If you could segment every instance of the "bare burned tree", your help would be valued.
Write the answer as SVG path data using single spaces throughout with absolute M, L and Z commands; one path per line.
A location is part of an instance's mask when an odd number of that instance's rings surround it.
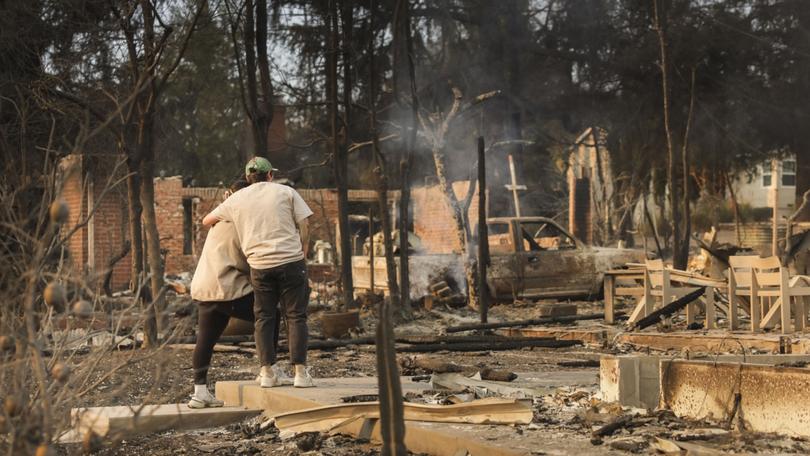
M 469 305 L 478 308 L 477 283 L 477 270 L 468 216 L 468 212 L 473 198 L 475 184 L 470 179 L 470 187 L 464 199 L 459 199 L 448 176 L 445 149 L 445 139 L 454 120 L 468 108 L 497 95 L 497 91 L 480 95 L 472 100 L 472 102 L 462 107 L 463 96 L 461 90 L 456 87 L 451 87 L 454 98 L 449 111 L 445 114 L 438 112 L 427 115 L 420 114 L 420 123 L 429 140 L 437 178 L 453 217 L 456 237 L 458 244 L 462 250 Z
M 673 262 L 676 269 L 686 269 L 689 253 L 691 222 L 689 200 L 689 181 L 690 177 L 688 151 L 690 129 L 694 109 L 695 87 L 695 68 L 692 69 L 689 109 L 681 143 L 682 147 L 680 157 L 676 156 L 676 148 L 671 118 L 672 100 L 672 93 L 670 85 L 671 69 L 670 54 L 667 31 L 667 13 L 665 5 L 659 5 L 659 0 L 653 0 L 654 27 L 658 40 L 663 110 L 663 120 L 666 140 L 667 154 L 667 178 L 669 186 L 669 196 L 671 220 L 670 221 L 673 239 Z M 677 178 L 678 158 L 680 158 L 681 170 L 681 182 Z
M 369 110 L 370 130 L 372 138 L 372 152 L 375 164 L 374 173 L 384 245 L 389 299 L 381 300 L 379 306 L 379 319 L 376 332 L 377 340 L 376 346 L 378 381 L 380 396 L 381 431 L 383 443 L 382 455 L 407 455 L 404 441 L 405 430 L 404 421 L 404 408 L 395 345 L 393 322 L 393 309 L 399 307 L 399 290 L 397 284 L 396 264 L 394 260 L 391 217 L 388 206 L 387 162 L 380 148 L 377 126 L 376 85 L 378 76 L 375 65 L 375 39 L 374 32 L 375 0 L 370 2 L 370 34 L 368 51 L 369 65 Z M 370 251 L 374 249 L 373 235 L 370 231 Z M 407 264 L 402 264 L 401 268 L 407 268 Z
M 344 309 L 351 308 L 353 301 L 352 257 L 348 218 L 349 213 L 348 188 L 348 145 L 350 137 L 352 93 L 351 63 L 349 47 L 351 42 L 351 31 L 353 20 L 352 2 L 342 1 L 338 12 L 338 0 L 330 0 L 325 18 L 326 42 L 330 44 L 326 52 L 326 95 L 329 107 L 330 145 L 335 183 L 337 192 L 338 206 L 337 222 L 339 235 L 341 303 Z M 340 33 L 338 25 L 339 14 L 343 25 L 343 68 L 344 72 L 343 103 L 344 107 L 343 130 L 343 139 L 341 140 L 341 127 L 339 123 L 338 62 L 338 54 L 340 47 Z
M 145 263 L 149 269 L 152 301 L 148 308 L 149 317 L 145 331 L 147 346 L 155 346 L 161 327 L 161 319 L 156 317 L 164 310 L 164 267 L 157 224 L 154 189 L 155 163 L 154 138 L 157 103 L 169 79 L 182 60 L 186 48 L 200 16 L 208 2 L 198 1 L 192 16 L 184 26 L 179 39 L 170 44 L 175 29 L 164 21 L 153 3 L 146 0 L 127 0 L 116 2 L 111 0 L 110 5 L 125 39 L 129 62 L 131 89 L 136 95 L 133 108 L 123 118 L 125 134 L 124 149 L 131 178 L 127 185 L 130 204 L 130 231 L 133 247 L 133 282 L 139 282 L 137 253 L 140 237 L 140 209 L 145 233 Z M 135 192 L 139 192 L 139 202 L 135 197 Z
M 413 151 L 416 146 L 419 105 L 416 84 L 410 14 L 410 2 L 406 0 L 397 0 L 393 25 L 394 94 L 401 109 L 406 106 L 404 76 L 407 71 L 408 89 L 410 100 L 411 121 L 409 127 L 408 135 L 403 135 L 403 149 L 400 164 L 400 173 L 401 189 L 399 205 L 399 254 L 400 264 L 399 279 L 401 294 L 401 307 L 406 310 L 410 308 L 409 240 L 409 215 L 411 180 L 411 169 L 413 158 Z
M 246 0 L 242 1 L 226 0 L 224 3 L 230 25 L 234 56 L 239 82 L 242 104 L 250 123 L 255 155 L 269 157 L 268 134 L 273 118 L 274 89 L 270 75 L 267 45 L 268 37 L 268 11 L 267 0 Z

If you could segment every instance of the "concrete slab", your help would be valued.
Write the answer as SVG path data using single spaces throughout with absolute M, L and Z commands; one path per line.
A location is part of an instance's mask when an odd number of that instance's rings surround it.
M 652 409 L 658 407 L 660 392 L 660 362 L 664 360 L 671 361 L 674 357 L 667 357 L 647 355 L 627 355 L 621 356 L 605 355 L 600 358 L 600 388 L 602 399 L 607 402 L 617 402 L 624 406 Z M 804 362 L 810 362 L 810 355 L 791 354 L 779 355 L 763 354 L 765 355 L 725 355 L 709 356 L 700 359 L 707 361 L 716 362 L 729 362 L 738 363 L 742 362 L 761 365 L 771 365 Z
M 809 353 L 810 340 L 776 335 L 721 331 L 694 332 L 686 331 L 668 333 L 648 332 L 633 332 L 621 333 L 615 338 L 614 343 L 631 345 L 637 348 L 648 348 L 662 351 L 687 349 L 692 352 L 723 353 L 738 353 L 742 351 L 749 352 L 753 350 L 769 353 Z
M 199 409 L 190 409 L 186 404 L 167 404 L 161 405 L 100 407 L 72 409 L 71 414 L 75 429 L 82 435 L 90 430 L 101 436 L 116 437 L 124 435 L 140 435 L 164 431 L 169 429 L 182 430 L 223 426 L 261 413 L 261 409 L 249 409 L 239 406 Z
M 362 394 L 377 394 L 376 377 L 361 377 L 360 378 L 316 379 L 317 388 L 299 389 L 290 387 L 260 388 L 256 382 L 217 382 L 216 387 L 216 395 L 228 405 L 240 405 L 251 408 L 262 408 L 267 415 L 271 415 L 340 403 L 340 397 Z M 451 425 L 432 423 L 406 422 L 406 446 L 412 452 L 440 456 L 454 456 L 458 454 L 483 455 L 506 456 L 529 455 L 529 451 L 513 449 L 509 442 L 486 442 L 478 439 L 474 431 L 463 431 L 465 425 Z M 410 391 L 421 392 L 430 387 L 426 384 L 411 382 L 409 378 L 402 378 L 403 393 Z M 363 431 L 363 421 L 359 420 L 340 427 L 341 432 L 357 436 Z M 380 441 L 379 423 L 374 423 L 370 439 Z M 481 425 L 469 425 L 476 429 L 481 430 Z
M 800 437 L 810 437 L 810 369 L 777 367 L 740 363 L 717 363 L 701 361 L 662 361 L 660 365 L 661 391 L 660 406 L 670 408 L 677 416 L 725 423 L 731 420 L 734 425 L 741 423 L 746 430 Z

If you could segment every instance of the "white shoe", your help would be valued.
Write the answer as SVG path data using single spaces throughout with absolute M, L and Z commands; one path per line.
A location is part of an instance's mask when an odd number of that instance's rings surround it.
M 293 383 L 293 386 L 297 388 L 307 388 L 316 387 L 313 380 L 309 373 L 309 368 L 305 368 L 303 369 L 296 369 L 296 372 Z
M 257 380 L 262 388 L 267 388 L 286 385 L 290 385 L 293 383 L 291 378 L 286 373 L 280 365 L 274 363 L 269 370 L 269 374 L 265 372 L 267 370 L 263 368 L 258 377 Z
M 220 400 L 209 394 L 208 395 L 200 394 L 194 394 L 188 403 L 188 407 L 194 409 L 224 407 L 224 402 Z

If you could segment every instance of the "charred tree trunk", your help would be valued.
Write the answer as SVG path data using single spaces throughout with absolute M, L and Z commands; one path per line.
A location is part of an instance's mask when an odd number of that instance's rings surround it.
M 130 291 L 140 298 L 140 293 L 144 285 L 144 250 L 142 217 L 143 209 L 141 202 L 140 158 L 133 153 L 127 151 L 127 164 L 129 176 L 127 178 L 127 190 L 129 226 L 129 233 L 131 244 Z M 142 309 L 144 320 L 144 346 L 153 346 L 157 344 L 157 324 L 151 303 L 139 298 L 139 302 L 146 305 Z
M 245 73 L 247 92 L 247 97 L 243 100 L 246 113 L 250 122 L 256 155 L 265 156 L 269 155 L 268 140 L 268 133 L 273 113 L 272 106 L 273 91 L 272 84 L 269 74 L 269 61 L 267 53 L 267 19 L 268 13 L 266 0 L 246 0 L 245 5 L 245 14 L 243 26 L 243 39 L 245 54 Z M 260 75 L 257 82 L 257 71 Z
M 373 13 L 375 4 L 372 0 L 372 12 L 370 21 L 371 33 L 368 50 L 369 62 L 369 86 L 370 130 L 372 138 L 372 150 L 375 167 L 376 187 L 384 243 L 386 262 L 387 281 L 391 302 L 394 308 L 399 308 L 399 289 L 397 283 L 396 263 L 394 258 L 393 247 L 391 214 L 388 209 L 388 183 L 387 162 L 380 148 L 377 124 L 376 92 L 377 74 L 375 63 L 375 40 L 373 27 L 374 21 Z
M 399 306 L 399 291 L 397 285 L 396 265 L 394 261 L 391 218 L 388 209 L 387 192 L 388 188 L 385 158 L 380 149 L 377 127 L 376 96 L 375 40 L 374 29 L 375 1 L 370 2 L 370 35 L 368 52 L 369 60 L 369 88 L 370 126 L 372 137 L 372 151 L 376 165 L 375 169 L 378 199 L 384 243 L 388 286 L 391 300 L 383 299 L 379 305 L 379 321 L 377 327 L 377 343 L 376 347 L 378 379 L 380 398 L 381 433 L 383 445 L 381 454 L 386 455 L 406 456 L 407 452 L 404 442 L 405 431 L 404 418 L 404 410 L 398 364 L 396 360 L 395 341 L 393 322 L 393 309 Z M 372 238 L 370 248 L 374 247 Z
M 670 223 L 673 239 L 673 261 L 675 269 L 685 269 L 688 258 L 684 257 L 684 252 L 688 253 L 688 247 L 685 251 L 682 246 L 683 240 L 681 235 L 680 186 L 676 177 L 676 160 L 671 127 L 670 114 L 671 101 L 670 97 L 669 74 L 668 47 L 666 31 L 666 11 L 662 11 L 665 7 L 659 7 L 659 0 L 653 0 L 654 12 L 654 28 L 657 34 L 659 47 L 659 62 L 662 78 L 662 90 L 663 118 L 667 149 L 667 171 L 669 188 L 670 214 Z
M 413 59 L 413 47 L 410 20 L 410 3 L 406 0 L 397 0 L 394 21 L 394 89 L 399 106 L 405 108 L 405 101 L 404 72 L 408 77 L 408 87 L 410 94 L 411 120 L 407 137 L 404 142 L 404 148 L 400 164 L 401 191 L 399 205 L 399 253 L 400 265 L 399 278 L 401 294 L 401 308 L 410 309 L 409 241 L 409 215 L 411 185 L 410 180 L 410 174 L 413 150 L 416 144 L 416 137 L 418 122 L 418 101 L 416 89 L 415 71 Z
M 461 204 L 456 195 L 451 183 L 448 180 L 446 171 L 445 156 L 442 148 L 433 148 L 433 154 L 434 164 L 436 169 L 436 173 L 447 202 L 451 209 L 453 217 L 456 239 L 461 248 L 461 253 L 464 259 L 465 278 L 467 282 L 467 291 L 470 305 L 474 307 L 478 307 L 478 299 L 476 291 L 477 284 L 476 269 L 474 262 L 471 257 L 469 245 L 467 218 L 463 212 Z M 471 181 L 470 185 L 474 185 Z
M 330 0 L 328 13 L 326 18 L 327 40 L 329 46 L 326 58 L 327 99 L 329 104 L 329 113 L 331 136 L 330 146 L 333 159 L 333 168 L 337 192 L 338 208 L 338 231 L 340 235 L 340 268 L 342 305 L 345 310 L 353 306 L 352 255 L 348 219 L 348 155 L 346 147 L 342 147 L 339 141 L 338 110 L 338 72 L 337 67 L 339 40 L 337 0 Z M 344 88 L 344 101 L 349 107 L 351 98 L 349 83 Z M 349 66 L 349 60 L 345 60 L 344 65 Z M 349 3 L 345 8 L 352 8 Z M 349 111 L 347 109 L 347 126 Z M 348 42 L 343 44 L 348 47 Z M 348 72 L 348 67 L 343 69 Z
M 138 131 L 136 147 L 140 158 L 140 167 L 141 187 L 140 196 L 146 244 L 146 258 L 150 274 L 151 293 L 153 298 L 148 311 L 148 319 L 156 319 L 158 334 L 162 326 L 162 312 L 164 308 L 163 277 L 164 271 L 155 209 L 154 186 L 154 130 L 157 90 L 155 79 L 156 65 L 149 64 L 145 69 L 149 77 L 147 89 L 143 91 L 138 104 Z M 147 61 L 156 63 L 159 58 L 154 28 L 155 24 L 154 13 L 150 4 L 145 0 L 141 0 L 141 8 L 143 13 L 144 29 L 144 51 Z
M 458 114 L 461 105 L 462 93 L 458 88 L 452 87 L 454 99 L 451 109 L 443 120 L 433 127 L 431 152 L 438 180 L 453 217 L 456 239 L 461 249 L 461 253 L 464 260 L 465 277 L 467 288 L 468 302 L 471 307 L 478 308 L 477 283 L 477 268 L 475 264 L 474 255 L 471 251 L 469 239 L 469 226 L 466 211 L 468 207 L 461 204 L 447 176 L 445 148 L 445 137 L 449 124 Z M 421 120 L 423 124 L 426 120 Z
M 481 323 L 487 323 L 488 318 L 489 300 L 489 292 L 487 284 L 487 268 L 490 262 L 489 251 L 486 200 L 486 171 L 485 148 L 484 137 L 479 137 L 477 142 L 478 152 L 478 187 L 479 191 L 478 220 L 478 263 L 479 275 L 478 279 L 479 291 L 479 311 Z

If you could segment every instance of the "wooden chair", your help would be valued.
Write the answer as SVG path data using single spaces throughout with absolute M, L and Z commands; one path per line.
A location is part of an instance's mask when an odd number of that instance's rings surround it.
M 805 298 L 810 295 L 810 277 L 802 276 L 791 277 L 787 268 L 783 266 L 777 257 L 762 258 L 757 256 L 732 256 L 729 260 L 729 307 L 731 323 L 731 329 L 737 329 L 739 325 L 737 317 L 737 305 L 741 298 L 747 298 L 752 332 L 775 326 L 776 322 L 780 321 L 782 334 L 792 332 L 791 311 L 795 316 L 797 330 L 804 330 L 807 325 Z
M 688 279 L 680 276 L 685 272 L 666 268 L 662 260 L 646 260 L 645 265 L 644 292 L 645 315 L 649 315 L 654 309 L 654 303 L 659 297 L 663 307 L 680 298 L 701 288 L 687 283 Z M 706 317 L 705 328 L 715 328 L 715 314 L 714 287 L 707 287 L 703 299 Z M 686 305 L 686 315 L 687 325 L 695 322 L 698 310 L 698 305 L 695 301 Z

